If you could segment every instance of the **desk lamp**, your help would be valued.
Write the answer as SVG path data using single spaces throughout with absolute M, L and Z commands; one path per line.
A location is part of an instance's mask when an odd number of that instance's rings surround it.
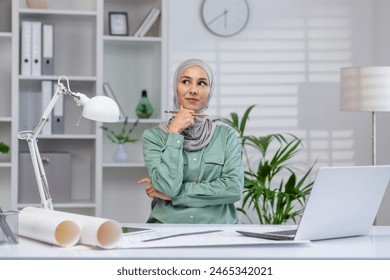
M 30 131 L 20 131 L 18 134 L 18 138 L 27 141 L 32 161 L 34 172 L 36 179 L 41 200 L 42 207 L 46 209 L 53 210 L 52 199 L 49 192 L 49 188 L 42 161 L 37 144 L 37 137 L 44 126 L 60 95 L 68 95 L 73 97 L 76 102 L 77 106 L 83 106 L 82 116 L 95 121 L 108 122 L 115 122 L 119 120 L 119 115 L 120 113 L 118 105 L 113 100 L 106 96 L 96 96 L 92 98 L 88 98 L 85 94 L 72 92 L 69 86 L 69 82 L 68 78 L 64 76 L 60 76 L 58 79 L 58 85 L 54 94 L 37 125 Z M 66 80 L 67 88 L 61 82 L 61 78 Z
M 372 116 L 372 165 L 376 165 L 376 112 L 381 111 L 390 111 L 390 67 L 359 67 L 341 68 L 341 98 L 340 100 L 341 110 L 348 111 L 364 111 L 371 112 Z

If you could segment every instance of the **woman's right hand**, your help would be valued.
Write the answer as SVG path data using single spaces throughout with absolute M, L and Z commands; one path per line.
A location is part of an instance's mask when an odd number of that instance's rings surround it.
M 194 116 L 191 114 L 195 112 L 192 110 L 186 109 L 181 105 L 179 110 L 178 112 L 172 120 L 170 126 L 168 130 L 168 133 L 175 133 L 179 134 L 180 133 L 187 128 L 193 125 L 194 125 Z
M 171 198 L 156 190 L 154 188 L 152 185 L 152 182 L 150 178 L 146 177 L 138 181 L 139 184 L 146 183 L 148 184 L 145 187 L 146 194 L 151 198 L 161 198 L 159 199 L 170 201 L 171 199 Z

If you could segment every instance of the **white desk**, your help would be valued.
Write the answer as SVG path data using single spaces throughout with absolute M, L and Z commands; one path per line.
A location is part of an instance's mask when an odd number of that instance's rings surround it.
M 178 259 L 390 259 L 390 227 L 385 227 L 378 226 L 373 227 L 369 235 L 363 236 L 346 238 L 311 242 L 306 244 L 294 244 L 262 245 L 202 247 L 137 249 L 119 249 L 107 250 L 82 246 L 77 246 L 69 248 L 63 248 L 57 247 L 25 238 L 19 238 L 19 245 L 14 245 L 0 246 L 0 259 L 45 259 L 49 258 L 62 259 Z M 223 225 L 221 228 L 232 227 L 240 228 L 240 225 L 234 226 Z M 146 226 L 137 224 L 133 226 Z M 168 225 L 155 225 L 158 226 L 170 226 Z

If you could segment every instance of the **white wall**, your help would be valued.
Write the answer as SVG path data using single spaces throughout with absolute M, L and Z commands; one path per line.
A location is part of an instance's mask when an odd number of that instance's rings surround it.
M 248 0 L 251 10 L 251 16 L 247 28 L 240 34 L 230 38 L 220 38 L 208 32 L 202 23 L 200 15 L 201 0 L 169 0 L 169 18 L 168 63 L 170 67 L 170 78 L 178 63 L 187 58 L 197 57 L 205 60 L 215 69 L 217 89 L 208 113 L 212 115 L 227 116 L 234 111 L 240 114 L 250 105 L 256 104 L 247 132 L 256 135 L 264 135 L 270 132 L 287 132 L 302 137 L 305 149 L 299 158 L 308 165 L 317 160 L 316 168 L 323 166 L 356 165 L 371 165 L 371 114 L 367 113 L 342 112 L 339 108 L 339 72 L 341 67 L 370 65 L 382 61 L 382 56 L 372 54 L 379 52 L 387 55 L 385 61 L 390 61 L 390 57 L 387 53 L 390 43 L 389 35 L 384 32 L 388 25 L 389 0 Z M 378 164 L 390 163 L 390 151 L 382 140 L 390 137 L 386 127 L 389 116 L 382 114 L 378 116 Z M 377 222 L 390 224 L 390 215 L 386 215 L 387 209 L 383 206 Z M 381 20 L 374 20 L 375 13 L 381 13 Z M 374 35 L 373 28 L 382 27 Z M 170 83 L 168 92 L 172 92 Z M 386 204 L 390 205 L 390 196 Z M 382 43 L 387 45 L 381 48 Z
M 374 13 L 373 22 L 373 65 L 380 66 L 390 66 L 390 35 L 388 31 L 390 22 L 389 21 L 390 1 L 386 0 L 373 0 L 373 15 Z M 390 113 L 378 113 L 377 124 L 377 134 L 378 132 L 377 140 L 378 160 L 378 164 L 390 164 L 390 148 L 389 150 L 390 136 L 389 126 L 390 118 Z M 382 204 L 378 218 L 378 224 L 390 225 L 390 187 L 389 187 Z

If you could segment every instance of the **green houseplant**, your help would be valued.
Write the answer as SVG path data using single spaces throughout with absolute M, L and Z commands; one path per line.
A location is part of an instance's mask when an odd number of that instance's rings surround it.
M 8 153 L 10 148 L 9 147 L 9 146 L 2 142 L 0 142 L 0 153 L 6 154 Z
M 292 161 L 293 157 L 297 155 L 302 148 L 302 141 L 298 138 L 291 134 L 272 134 L 258 137 L 245 134 L 245 128 L 251 111 L 255 105 L 252 105 L 246 109 L 241 119 L 241 121 L 237 113 L 231 113 L 229 118 L 217 119 L 230 126 L 236 130 L 241 144 L 243 161 L 245 164 L 245 173 L 243 198 L 241 207 L 236 208 L 241 212 L 252 222 L 246 210 L 253 209 L 257 216 L 259 224 L 283 224 L 291 221 L 296 222 L 296 220 L 302 213 L 305 204 L 314 182 L 308 180 L 314 164 L 306 171 L 304 171 L 302 176 L 299 180 L 297 173 L 297 164 Z M 253 156 L 253 153 L 258 153 L 260 159 L 257 165 L 250 162 L 249 157 L 248 149 L 252 149 L 250 155 Z
M 101 126 L 101 127 L 106 133 L 107 138 L 112 142 L 118 144 L 122 144 L 134 142 L 138 140 L 138 139 L 133 138 L 132 139 L 131 134 L 135 128 L 138 124 L 138 119 L 132 124 L 131 125 L 128 121 L 128 117 L 126 117 L 121 126 L 119 130 L 115 130 L 107 126 Z

